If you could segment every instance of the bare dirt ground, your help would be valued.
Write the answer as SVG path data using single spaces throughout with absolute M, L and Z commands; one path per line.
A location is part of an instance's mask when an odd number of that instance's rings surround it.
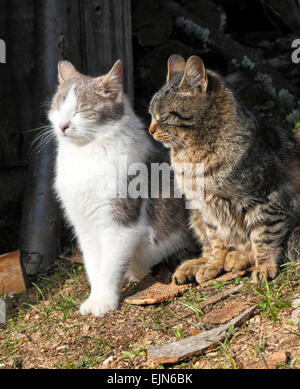
M 104 318 L 84 317 L 79 314 L 79 305 L 88 296 L 89 286 L 82 266 L 61 258 L 48 270 L 41 270 L 38 275 L 31 279 L 32 284 L 26 293 L 13 296 L 3 296 L 8 305 L 7 324 L 0 324 L 0 369 L 15 368 L 23 369 L 34 368 L 76 369 L 81 368 L 111 369 L 128 368 L 170 368 L 223 369 L 272 368 L 291 369 L 300 368 L 300 324 L 293 323 L 291 316 L 295 308 L 292 303 L 300 297 L 300 262 L 289 263 L 282 269 L 276 280 L 256 286 L 251 283 L 248 276 L 238 277 L 226 282 L 215 281 L 204 288 L 191 287 L 179 296 L 167 302 L 145 306 L 138 306 L 123 302 L 118 310 L 107 314 Z M 230 329 L 224 341 L 217 343 L 215 348 L 207 354 L 191 356 L 175 364 L 159 364 L 151 359 L 147 350 L 148 345 L 161 345 L 209 330 L 229 320 L 253 304 L 257 306 L 254 316 L 239 327 Z M 211 296 L 231 288 L 236 285 L 243 285 L 238 292 L 202 309 L 200 304 Z

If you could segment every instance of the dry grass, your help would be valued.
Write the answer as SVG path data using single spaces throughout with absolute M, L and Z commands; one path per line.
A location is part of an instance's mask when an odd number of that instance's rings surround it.
M 42 270 L 32 280 L 31 286 L 26 294 L 17 295 L 12 298 L 5 296 L 8 307 L 7 323 L 1 325 L 0 342 L 0 368 L 67 368 L 71 369 L 86 368 L 223 368 L 245 368 L 253 366 L 277 351 L 286 351 L 289 358 L 277 368 L 300 368 L 300 327 L 291 322 L 291 301 L 296 297 L 300 298 L 300 270 L 299 263 L 291 264 L 272 282 L 255 287 L 246 279 L 237 278 L 232 281 L 224 283 L 216 282 L 212 285 L 202 289 L 191 288 L 181 296 L 168 302 L 150 306 L 132 306 L 123 302 L 118 310 L 107 314 L 104 318 L 84 317 L 79 314 L 79 305 L 88 296 L 89 288 L 83 268 L 66 260 L 60 259 L 48 270 Z M 163 344 L 189 336 L 218 325 L 206 315 L 214 309 L 222 308 L 233 301 L 258 305 L 258 313 L 240 328 L 232 329 L 232 333 L 215 350 L 206 355 L 194 356 L 176 365 L 159 365 L 148 359 L 147 346 Z M 224 289 L 240 283 L 244 285 L 238 293 L 202 310 L 198 307 L 201 301 Z

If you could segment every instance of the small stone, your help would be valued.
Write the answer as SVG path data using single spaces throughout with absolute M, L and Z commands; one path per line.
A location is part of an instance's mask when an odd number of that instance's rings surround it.
M 300 324 L 300 308 L 297 309 L 292 312 L 292 313 L 291 317 L 294 324 Z
M 88 324 L 84 324 L 82 327 L 82 331 L 83 335 L 87 335 L 89 333 L 90 329 L 90 325 Z
M 294 300 L 293 299 L 292 306 L 293 308 L 297 308 L 300 307 L 300 299 L 299 298 Z
M 111 356 L 109 357 L 105 360 L 103 361 L 103 365 L 107 365 L 111 363 L 109 362 L 112 362 L 114 358 L 115 357 Z
M 68 349 L 68 346 L 66 345 L 61 345 L 63 346 L 59 346 L 55 349 L 58 351 L 62 351 Z
M 279 366 L 287 362 L 288 358 L 288 353 L 285 351 L 278 351 L 268 356 L 264 356 L 265 361 L 261 360 L 258 362 L 252 363 L 245 365 L 244 366 L 245 369 L 275 369 Z

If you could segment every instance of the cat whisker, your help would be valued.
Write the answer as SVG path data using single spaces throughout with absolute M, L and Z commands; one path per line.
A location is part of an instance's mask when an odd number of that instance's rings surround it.
M 47 136 L 49 137 L 44 138 L 39 144 L 37 148 L 35 149 L 36 153 L 40 153 L 53 138 L 52 136 Z
M 52 137 L 54 137 L 54 135 L 52 129 L 49 128 L 39 134 L 33 141 L 30 146 L 28 150 L 29 155 L 32 155 L 32 153 L 39 153 L 45 146 Z
M 45 129 L 49 129 L 53 127 L 49 125 L 50 126 L 43 126 L 28 130 L 22 131 L 20 132 L 23 134 L 29 133 L 40 130 Z

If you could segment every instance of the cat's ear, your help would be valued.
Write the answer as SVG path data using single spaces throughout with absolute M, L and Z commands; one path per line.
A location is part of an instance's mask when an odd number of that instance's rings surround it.
M 188 88 L 193 95 L 197 95 L 202 94 L 206 92 L 208 82 L 205 67 L 203 61 L 197 56 L 191 56 L 188 60 L 186 64 L 184 75 L 180 83 L 179 87 L 184 89 Z
M 117 60 L 109 72 L 104 76 L 100 77 L 100 82 L 99 86 L 106 96 L 110 95 L 110 97 L 115 97 L 119 95 L 119 94 L 122 90 L 122 67 L 121 60 Z
M 58 80 L 60 84 L 61 84 L 68 80 L 72 78 L 81 76 L 81 75 L 69 61 L 63 60 L 64 61 L 59 61 L 58 66 Z
M 175 55 L 171 55 L 168 60 L 168 72 L 166 81 L 167 83 L 173 79 L 176 75 L 182 72 L 184 72 L 186 63 L 183 57 L 182 57 L 178 55 L 174 54 Z

